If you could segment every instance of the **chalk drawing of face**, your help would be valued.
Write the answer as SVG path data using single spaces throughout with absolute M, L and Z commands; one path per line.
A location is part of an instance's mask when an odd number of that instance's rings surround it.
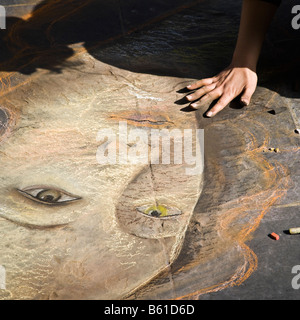
M 278 94 L 260 87 L 254 96 L 251 108 L 240 111 L 230 109 L 213 119 L 203 119 L 204 108 L 196 112 L 181 112 L 174 102 L 183 96 L 176 91 L 190 83 L 192 79 L 158 76 L 127 71 L 98 61 L 109 52 L 95 48 L 87 53 L 79 46 L 68 46 L 77 42 L 64 42 L 63 36 L 60 57 L 53 54 L 51 41 L 46 45 L 45 56 L 39 54 L 34 68 L 29 64 L 22 73 L 6 74 L 1 78 L 0 105 L 0 264 L 6 271 L 6 290 L 0 290 L 0 299 L 165 299 L 196 298 L 203 293 L 220 290 L 243 282 L 257 267 L 257 259 L 254 252 L 245 244 L 269 208 L 284 195 L 289 185 L 287 170 L 281 163 L 265 156 L 264 152 L 272 138 L 281 141 L 272 121 L 260 110 L 271 101 L 281 106 L 285 103 Z M 137 127 L 149 139 L 152 130 L 182 130 L 199 128 L 205 130 L 205 167 L 200 160 L 200 172 L 187 176 L 188 164 L 136 163 L 99 163 L 97 156 L 102 149 L 116 144 L 116 151 L 126 148 L 132 155 L 138 151 L 140 144 L 133 134 L 124 144 L 120 142 L 120 122 L 126 123 L 129 136 Z M 26 54 L 26 65 L 40 50 L 39 43 L 31 35 L 33 30 L 44 35 L 39 23 L 50 20 L 51 27 L 55 27 L 48 9 L 57 4 L 68 9 L 65 2 L 50 1 L 49 6 L 39 8 L 35 14 L 16 24 L 10 40 L 29 39 L 29 46 L 18 43 L 17 49 Z M 109 143 L 98 133 L 108 129 L 114 138 Z M 283 112 L 275 121 L 284 121 L 287 129 L 291 121 Z M 49 72 L 47 68 L 50 57 L 54 60 L 52 67 L 56 73 Z M 16 54 L 17 67 L 24 62 L 22 55 Z M 286 130 L 284 141 L 286 145 L 293 141 Z M 16 71 L 15 60 L 9 66 L 5 71 Z M 11 43 L 10 49 L 14 52 L 16 43 Z M 57 15 L 58 10 L 50 10 L 51 15 Z M 151 150 L 148 139 L 144 146 Z M 193 144 L 192 151 L 197 150 L 197 145 Z M 68 62 L 64 68 L 62 58 Z
M 2 97 L 0 114 L 2 139 L 0 149 L 1 154 L 0 227 L 3 238 L 1 242 L 1 265 L 5 266 L 7 274 L 7 290 L 0 293 L 3 298 L 18 299 L 82 299 L 86 298 L 105 299 L 122 298 L 166 269 L 179 253 L 187 226 L 201 190 L 203 163 L 198 174 L 186 175 L 186 164 L 145 164 L 100 164 L 96 158 L 97 149 L 104 141 L 97 141 L 98 131 L 108 129 L 119 136 L 119 121 L 126 121 L 129 130 L 139 128 L 148 134 L 150 129 L 196 129 L 195 115 L 189 114 L 175 115 L 172 109 L 176 96 L 176 89 L 183 86 L 183 79 L 134 74 L 103 64 L 85 53 L 80 58 L 84 64 L 79 68 L 65 70 L 60 74 L 45 73 Z M 128 141 L 128 149 L 133 148 L 137 141 Z

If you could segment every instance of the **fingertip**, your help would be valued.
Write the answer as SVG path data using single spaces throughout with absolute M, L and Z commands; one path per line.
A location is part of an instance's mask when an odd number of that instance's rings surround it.
M 245 99 L 241 99 L 241 104 L 244 106 L 248 106 L 249 105 L 249 101 Z
M 208 111 L 206 115 L 209 117 L 213 117 L 217 115 L 221 110 L 223 110 L 226 105 L 220 104 L 216 104 L 215 106 Z

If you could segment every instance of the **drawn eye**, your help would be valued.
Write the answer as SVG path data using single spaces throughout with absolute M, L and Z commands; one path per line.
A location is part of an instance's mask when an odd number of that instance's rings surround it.
M 162 205 L 148 206 L 150 205 L 146 205 L 136 208 L 137 211 L 142 214 L 150 217 L 153 218 L 165 219 L 174 217 L 175 216 L 181 215 L 182 213 L 180 210 L 174 207 L 170 207 Z
M 19 192 L 24 196 L 34 201 L 44 204 L 51 205 L 64 204 L 81 199 L 81 197 L 76 196 L 69 193 L 65 191 L 57 189 L 45 187 L 46 188 L 36 187 L 30 187 L 22 190 L 18 189 L 16 190 Z

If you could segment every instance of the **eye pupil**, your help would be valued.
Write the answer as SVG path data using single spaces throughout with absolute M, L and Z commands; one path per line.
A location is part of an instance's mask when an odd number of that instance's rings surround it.
M 161 214 L 162 213 L 156 210 L 154 210 L 150 212 L 150 215 L 154 217 L 159 217 Z
M 51 203 L 55 202 L 59 200 L 61 196 L 61 193 L 55 190 L 44 190 L 40 192 L 39 192 L 36 197 L 40 200 L 46 202 Z
M 54 197 L 50 195 L 46 195 L 44 198 L 45 201 L 49 201 L 50 202 L 54 200 Z

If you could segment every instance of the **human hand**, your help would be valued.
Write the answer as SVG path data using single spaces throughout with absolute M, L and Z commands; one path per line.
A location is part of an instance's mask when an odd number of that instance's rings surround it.
M 190 94 L 186 97 L 188 101 L 193 102 L 190 106 L 196 109 L 209 102 L 219 99 L 215 105 L 205 114 L 209 117 L 213 117 L 214 116 L 228 105 L 232 100 L 241 95 L 240 99 L 241 103 L 245 106 L 249 104 L 252 96 L 256 89 L 258 78 L 256 72 L 246 67 L 235 67 L 231 65 L 214 77 L 200 80 L 188 86 L 187 89 L 192 90 L 198 89 L 194 93 Z

